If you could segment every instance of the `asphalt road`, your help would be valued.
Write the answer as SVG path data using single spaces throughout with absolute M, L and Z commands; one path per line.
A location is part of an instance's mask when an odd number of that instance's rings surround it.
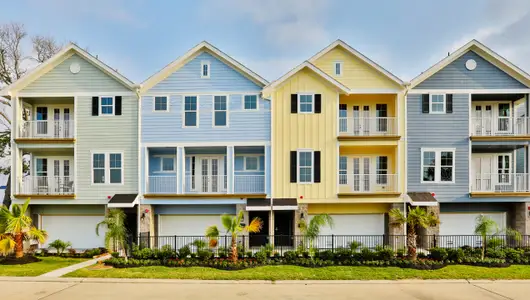
M 209 299 L 223 300 L 244 299 L 335 299 L 383 299 L 387 300 L 418 299 L 432 300 L 445 299 L 530 299 L 530 281 L 470 281 L 398 281 L 342 282 L 231 282 L 205 281 L 145 280 L 63 279 L 42 281 L 38 279 L 0 278 L 0 288 L 2 299 L 22 299 L 26 300 L 35 299 L 47 299 L 51 300 L 68 299 L 82 300 L 87 299 L 143 299 L 191 299 L 196 300 Z

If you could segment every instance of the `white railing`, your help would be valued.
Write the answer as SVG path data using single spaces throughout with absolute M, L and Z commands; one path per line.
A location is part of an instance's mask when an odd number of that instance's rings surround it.
M 394 117 L 375 117 L 359 118 L 343 117 L 339 117 L 339 131 L 340 135 L 359 136 L 387 136 L 398 135 L 397 130 L 397 119 Z
M 256 193 L 265 193 L 265 175 L 234 175 L 234 193 L 247 193 L 251 194 Z
M 529 174 L 525 173 L 477 173 L 472 181 L 471 192 L 498 192 L 500 193 L 505 192 L 530 192 L 529 181 Z
M 514 136 L 529 135 L 529 124 L 527 117 L 514 117 L 516 118 L 508 117 L 473 117 L 472 119 L 471 136 Z
M 177 193 L 177 183 L 176 174 L 171 176 L 149 176 L 148 181 L 148 190 L 147 188 L 149 194 L 173 194 Z
M 24 121 L 20 127 L 19 138 L 55 138 L 59 139 L 66 138 L 73 138 L 75 133 L 74 124 L 74 120 L 63 121 L 45 120 L 41 121 L 34 120 L 32 121 Z
M 192 194 L 196 193 L 203 194 L 223 194 L 227 193 L 227 185 L 228 187 L 227 179 L 228 179 L 226 175 L 185 175 L 185 193 L 189 193 Z
M 74 194 L 75 190 L 75 184 L 74 186 L 73 176 L 25 176 L 19 180 L 19 188 L 18 193 L 28 195 L 70 195 Z
M 398 192 L 398 178 L 396 174 L 344 174 L 339 172 L 338 176 L 340 192 L 343 193 L 366 193 L 389 192 Z

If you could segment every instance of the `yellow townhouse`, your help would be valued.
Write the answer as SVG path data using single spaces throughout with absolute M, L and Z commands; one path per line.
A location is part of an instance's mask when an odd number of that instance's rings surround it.
M 405 86 L 401 80 L 341 40 L 333 43 L 274 82 L 264 88 L 264 96 L 271 99 L 272 123 L 272 205 L 274 213 L 272 220 L 275 234 L 300 234 L 298 223 L 300 219 L 309 220 L 316 214 L 326 213 L 334 218 L 334 228 L 322 228 L 321 235 L 380 235 L 382 240 L 384 234 L 403 234 L 402 230 L 394 230 L 388 226 L 387 212 L 393 207 L 404 209 L 405 173 Z M 336 240 L 327 240 L 337 246 L 345 246 L 347 237 Z M 379 243 L 378 238 L 371 238 L 370 243 Z

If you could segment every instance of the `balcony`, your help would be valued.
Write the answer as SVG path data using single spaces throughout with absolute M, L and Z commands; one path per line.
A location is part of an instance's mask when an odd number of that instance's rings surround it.
M 176 176 L 149 176 L 148 187 L 148 194 L 159 195 L 169 195 L 173 196 L 177 194 L 188 195 L 229 195 L 236 194 L 240 195 L 245 194 L 265 194 L 265 175 L 233 175 L 234 185 L 233 192 L 229 192 L 229 176 L 225 175 L 186 175 L 184 179 L 184 193 L 178 193 Z
M 75 185 L 73 180 L 73 176 L 25 176 L 19 180 L 19 186 L 15 196 L 19 197 L 48 198 L 74 198 L 75 194 Z
M 373 195 L 374 196 L 399 196 L 400 194 L 398 186 L 398 179 L 397 174 L 349 174 L 339 173 L 338 177 L 339 183 L 339 197 L 360 197 Z
M 75 131 L 74 126 L 74 120 L 64 120 L 60 121 L 48 120 L 34 120 L 32 121 L 25 121 L 21 124 L 18 139 L 39 139 L 62 140 L 73 140 Z
M 472 180 L 471 192 L 471 196 L 479 197 L 480 196 L 523 196 L 527 197 L 530 196 L 529 174 L 525 173 L 477 173 Z
M 483 137 L 487 138 L 502 137 L 519 137 L 528 138 L 529 134 L 528 117 L 472 117 L 471 137 Z
M 339 138 L 350 139 L 372 139 L 376 138 L 393 139 L 399 139 L 399 136 L 397 128 L 397 117 L 369 117 L 363 118 L 339 117 Z

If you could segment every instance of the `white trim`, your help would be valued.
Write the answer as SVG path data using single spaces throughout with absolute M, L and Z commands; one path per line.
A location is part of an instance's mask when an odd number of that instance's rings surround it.
M 229 95 L 214 95 L 216 94 L 212 95 L 212 128 L 228 128 L 229 126 L 229 108 L 230 104 L 229 99 L 230 99 Z M 215 113 L 218 112 L 222 112 L 224 111 L 226 115 L 226 124 L 224 125 L 216 125 L 215 122 Z M 225 97 L 226 103 L 226 109 L 224 110 L 216 110 L 215 107 L 215 97 Z
M 167 154 L 165 155 L 155 155 L 152 157 L 159 158 L 160 158 L 160 166 L 159 171 L 155 171 L 152 173 L 175 173 L 177 168 L 177 162 L 176 155 Z M 173 160 L 173 170 L 169 171 L 165 170 L 163 170 L 163 159 L 165 158 L 172 158 Z
M 249 206 L 247 204 L 245 210 L 248 211 L 271 211 L 272 209 L 272 207 L 270 206 Z
M 204 79 L 209 79 L 211 76 L 211 64 L 209 60 L 202 60 L 201 63 L 200 77 Z M 204 75 L 204 66 L 207 66 L 207 75 Z
M 245 111 L 259 111 L 259 105 L 260 95 L 258 94 L 243 94 L 242 97 L 242 110 Z M 255 96 L 256 98 L 256 108 L 254 109 L 249 109 L 245 108 L 245 97 L 247 96 Z
M 421 148 L 420 165 L 420 182 L 423 184 L 455 184 L 456 152 L 456 148 Z M 435 174 L 434 181 L 423 181 L 423 171 L 424 167 L 424 152 L 435 152 Z M 441 181 L 441 152 L 453 152 L 452 167 L 452 181 Z
M 152 112 L 158 113 L 169 112 L 170 112 L 170 96 L 168 95 L 156 95 L 158 96 L 153 96 L 153 107 Z M 166 110 L 156 110 L 156 97 L 161 98 L 165 97 L 166 99 Z
M 300 184 L 313 184 L 314 182 L 314 167 L 315 169 L 314 160 L 314 150 L 312 149 L 297 149 L 297 183 Z M 307 153 L 307 152 L 311 153 L 311 165 L 310 170 L 311 168 L 311 181 L 309 182 L 301 182 L 300 179 L 300 153 L 303 153 L 301 152 Z M 304 167 L 307 168 L 307 167 L 308 166 Z
M 315 94 L 313 93 L 298 93 L 297 96 L 297 113 L 300 114 L 314 114 L 315 112 Z M 300 102 L 301 96 L 311 96 L 311 111 L 302 112 L 301 109 L 301 100 Z
M 412 89 L 407 93 L 412 94 L 431 94 L 429 93 L 435 94 L 439 93 L 440 94 L 511 94 L 530 93 L 530 89 Z
M 233 91 L 217 90 L 213 90 L 213 89 L 206 92 L 204 91 L 192 91 L 194 90 L 182 92 L 176 91 L 172 91 L 170 92 L 170 96 L 177 95 L 189 95 L 210 96 L 216 94 L 242 95 L 260 95 L 260 91 Z M 168 95 L 168 92 L 163 92 L 149 91 L 148 93 L 142 94 L 142 97 L 146 97 L 163 96 Z
M 199 128 L 199 105 L 200 97 L 197 95 L 183 95 L 182 98 L 182 128 Z M 186 97 L 196 97 L 196 111 L 195 109 L 196 116 L 196 125 L 194 126 L 186 126 L 185 123 L 186 123 L 185 114 L 187 112 L 194 112 L 192 111 L 186 111 L 185 105 L 185 101 Z
M 375 89 L 350 89 L 348 93 L 349 94 L 396 94 L 401 92 L 404 90 L 396 89 L 374 88 Z
M 334 61 L 333 64 L 333 69 L 334 75 L 338 77 L 342 77 L 344 72 L 343 65 L 344 67 L 343 61 Z M 339 65 L 339 73 L 337 73 L 337 65 Z
M 103 151 L 97 150 L 90 150 L 90 168 L 91 176 L 90 174 L 91 181 L 90 185 L 93 186 L 106 185 L 115 186 L 120 185 L 124 185 L 125 163 L 124 152 L 120 150 L 121 151 L 101 150 Z M 110 183 L 110 154 L 121 154 L 121 183 Z M 105 182 L 103 183 L 94 183 L 94 178 L 93 158 L 94 154 L 103 154 L 105 159 L 104 164 L 104 172 L 105 172 L 104 176 Z M 116 169 L 118 168 L 113 168 Z
M 472 143 L 469 139 L 468 142 L 468 165 L 469 163 L 468 172 L 468 176 L 469 180 L 468 187 L 468 192 L 472 192 L 473 183 L 471 179 L 472 177 L 472 165 L 473 167 L 472 158 Z M 469 134 L 471 137 L 471 131 L 473 130 L 472 121 L 472 94 L 468 94 L 468 108 L 469 106 L 468 113 L 468 127 L 470 132 Z
M 220 147 L 229 146 L 265 146 L 270 145 L 270 141 L 248 141 L 232 142 L 224 141 L 220 142 L 208 141 L 202 142 L 182 142 L 178 143 L 168 142 L 142 143 L 144 147 L 176 147 L 180 146 L 185 147 L 203 147 L 222 146 Z
M 74 167 L 74 173 L 73 171 L 74 179 L 74 184 L 79 181 L 78 180 L 77 172 L 78 166 L 78 150 L 77 152 L 78 147 L 78 143 L 74 143 L 74 163 L 73 161 Z M 74 118 L 74 136 L 77 137 L 78 124 L 77 122 L 78 116 L 77 117 L 78 108 L 77 110 L 78 102 L 78 97 L 74 95 L 74 106 L 73 110 Z
M 99 96 L 98 99 L 98 116 L 104 116 L 102 117 L 109 116 L 115 116 L 116 105 L 116 101 L 115 96 L 110 96 L 106 95 L 108 96 Z M 102 111 L 102 98 L 112 98 L 112 114 L 103 114 Z M 108 107 L 110 105 L 104 105 Z
M 76 97 L 74 96 L 82 97 L 103 96 L 107 96 L 110 94 L 114 95 L 129 96 L 133 97 L 137 95 L 135 92 L 127 91 L 112 91 L 108 92 L 55 92 L 51 93 L 45 92 L 37 92 L 39 93 L 31 92 L 24 92 L 17 94 L 17 96 L 26 98 L 39 97 L 37 98 L 44 97 L 48 98 L 53 97 Z
M 429 94 L 429 114 L 446 114 L 446 94 L 445 94 L 439 93 L 441 94 Z M 433 96 L 441 96 L 443 97 L 443 101 L 442 103 L 443 107 L 443 111 L 433 111 L 433 102 L 432 100 Z M 441 103 L 436 103 L 439 104 Z
M 279 211 L 292 210 L 297 210 L 300 208 L 297 206 L 291 206 L 287 205 L 285 206 L 272 206 L 272 210 L 278 211 L 279 209 Z
M 234 156 L 238 156 L 243 157 L 243 172 L 259 172 L 261 171 L 260 166 L 261 168 L 260 158 L 263 157 L 264 157 L 264 155 L 258 154 L 239 154 Z M 247 158 L 251 158 L 249 157 L 256 158 L 257 160 L 257 169 L 253 170 L 248 170 L 246 166 L 246 162 Z M 240 172 L 239 170 L 238 172 Z M 234 170 L 235 172 L 235 169 Z

